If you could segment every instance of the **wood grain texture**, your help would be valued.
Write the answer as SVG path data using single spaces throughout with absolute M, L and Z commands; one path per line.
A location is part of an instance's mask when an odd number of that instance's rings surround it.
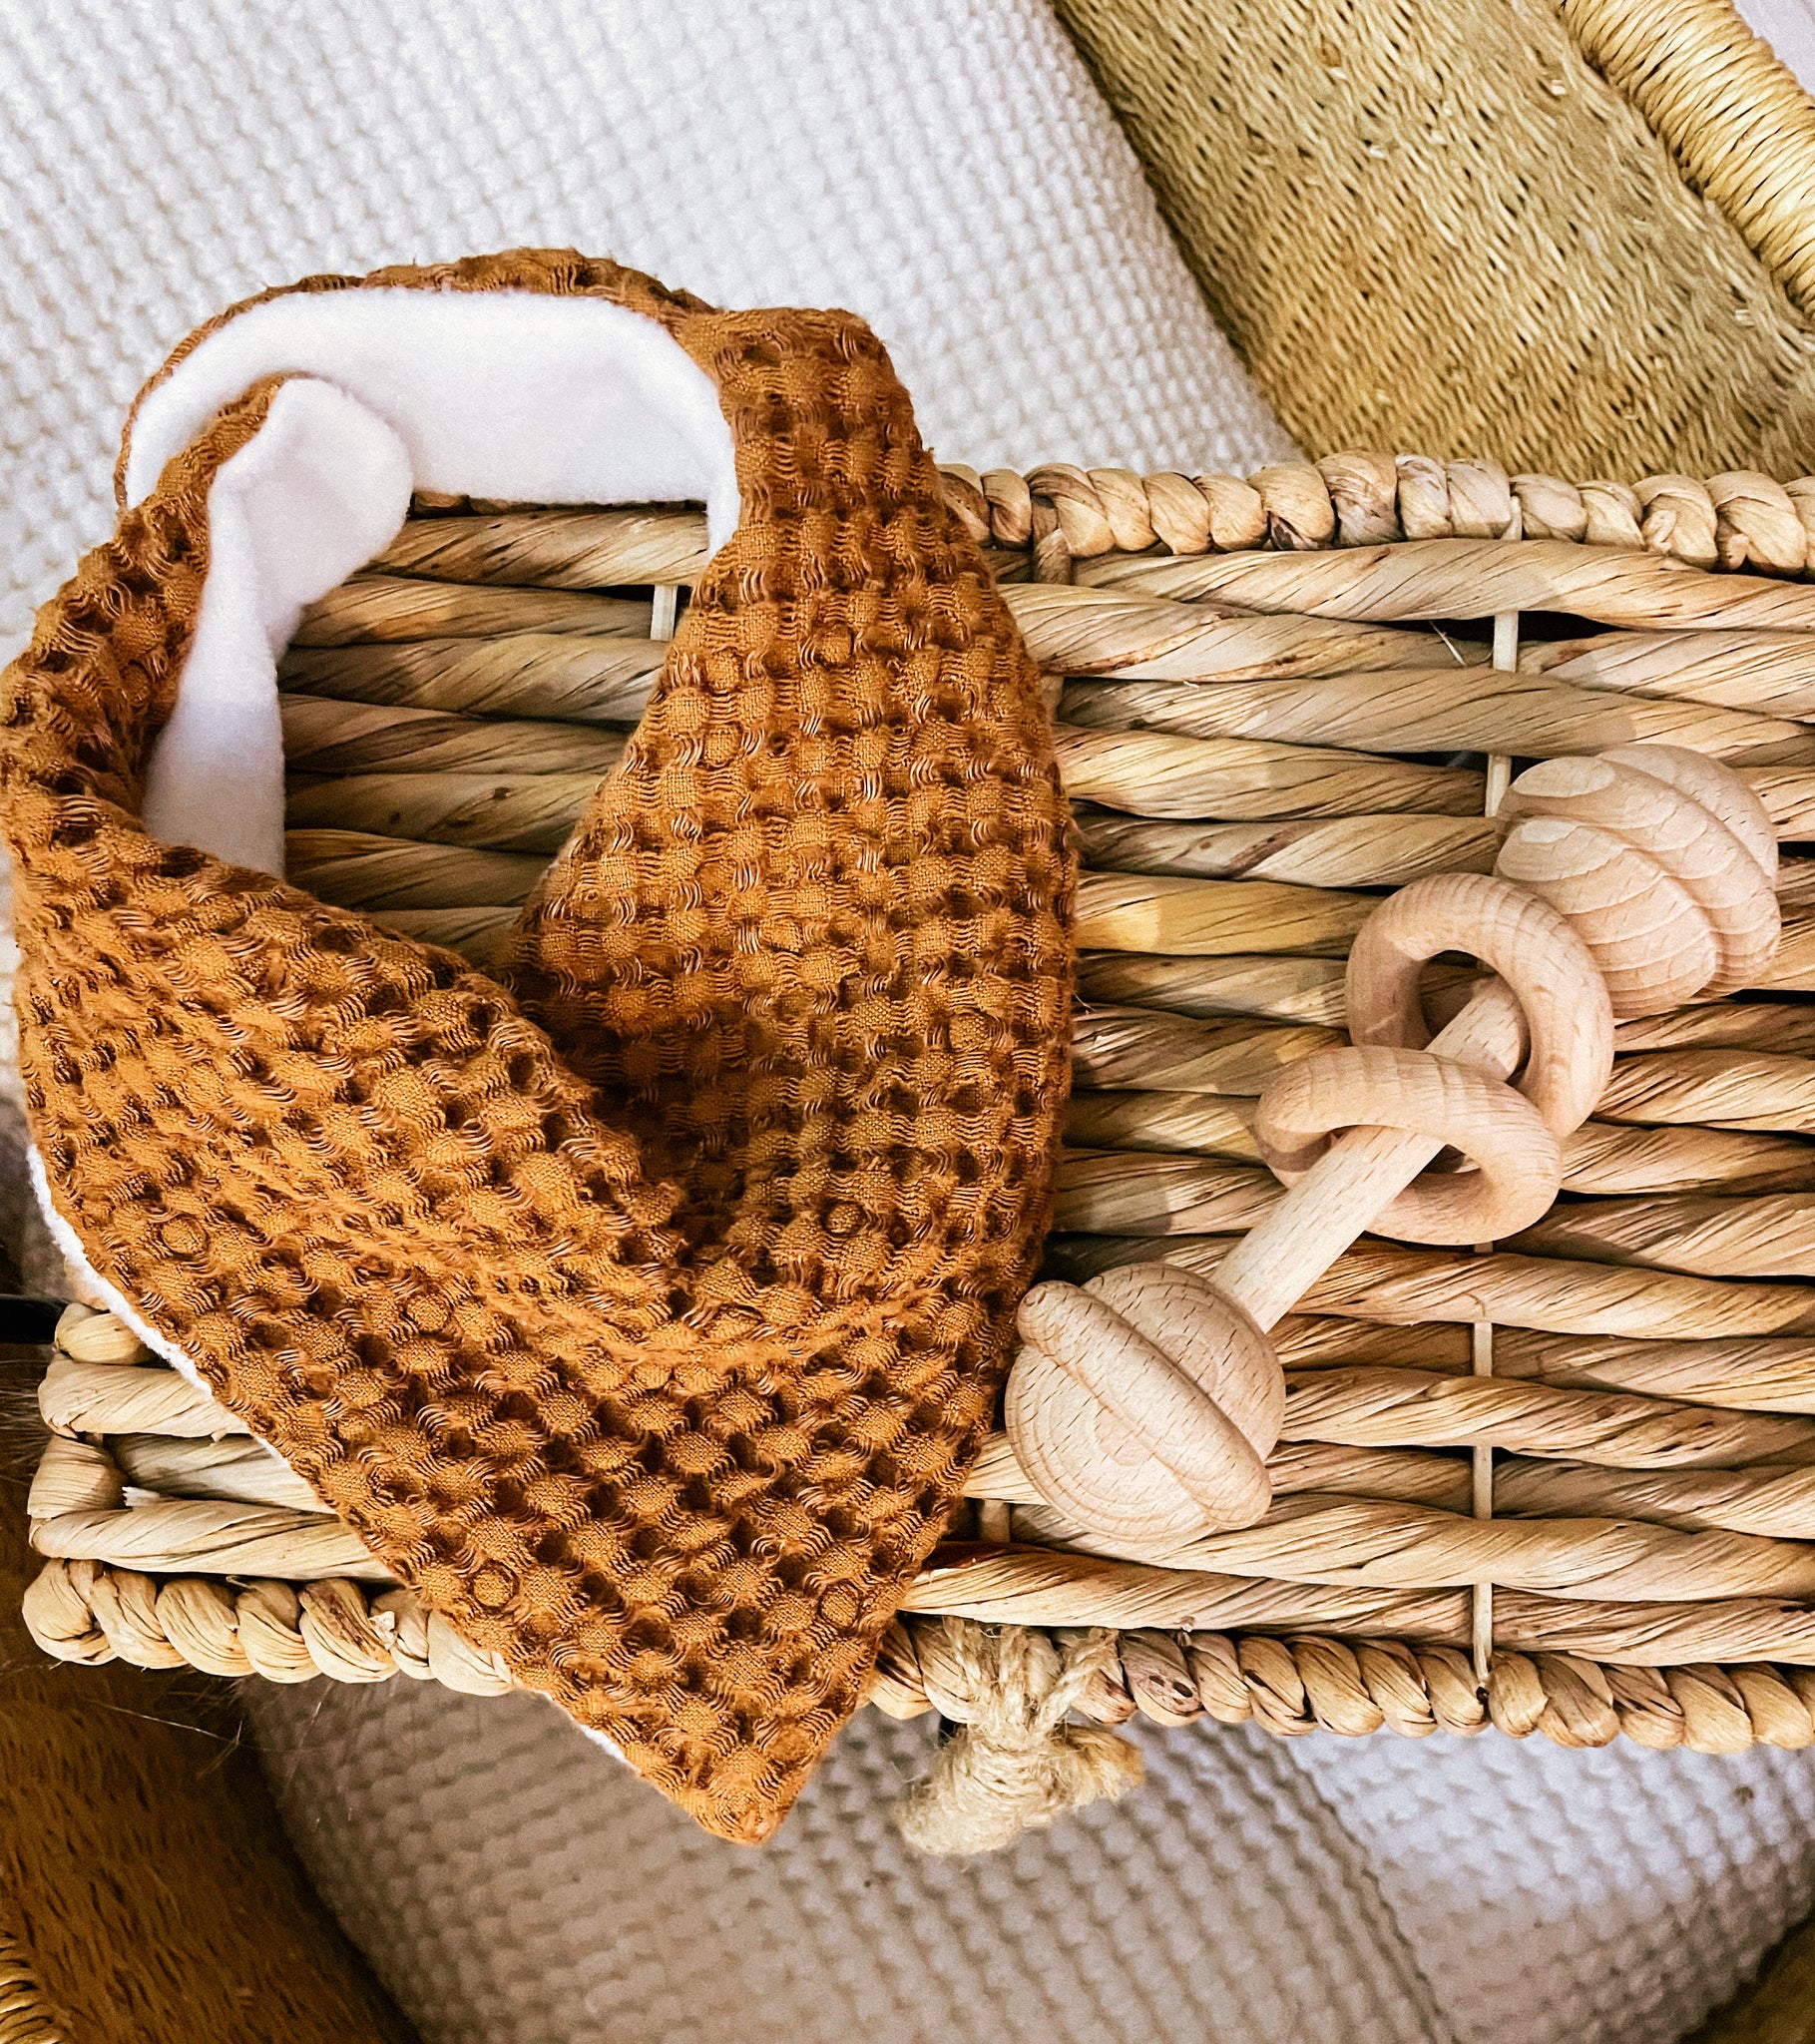
M 1782 926 L 1775 896 L 1777 853 L 1773 825 L 1754 792 L 1711 761 L 1669 746 L 1619 747 L 1592 760 L 1553 760 L 1530 768 L 1515 781 L 1500 812 L 1513 823 L 1495 870 L 1535 891 L 1570 918 L 1588 946 L 1620 1017 L 1651 1013 L 1703 993 L 1713 998 L 1759 982 L 1777 951 Z
M 1164 1551 L 1202 1530 L 1248 1525 L 1264 1512 L 1270 1492 L 1264 1462 L 1279 1433 L 1284 1387 L 1270 1344 L 1249 1318 L 1197 1275 L 1147 1266 L 1107 1273 L 1083 1288 L 1048 1281 L 1027 1292 L 1016 1322 L 1022 1341 L 1004 1398 L 1005 1425 L 1016 1455 L 1042 1497 L 1129 1552 Z

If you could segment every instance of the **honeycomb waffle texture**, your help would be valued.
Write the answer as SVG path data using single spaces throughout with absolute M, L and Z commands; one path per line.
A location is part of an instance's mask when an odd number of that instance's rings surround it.
M 0 655 L 24 638 L 33 608 L 114 525 L 109 476 L 126 405 L 171 342 L 228 302 L 310 270 L 354 271 L 519 245 L 583 247 L 686 283 L 719 304 L 847 305 L 870 321 L 918 400 L 921 431 L 946 459 L 1026 467 L 1051 459 L 1248 472 L 1291 447 L 1215 324 L 1160 220 L 1137 160 L 1044 0 L 691 0 L 681 8 L 555 0 L 330 0 L 284 9 L 249 0 L 186 0 L 180 9 L 140 8 L 116 0 L 12 10 L 0 56 L 0 188 L 6 192 L 6 259 L 0 274 Z
M 906 1851 L 888 1818 L 891 1801 L 930 1759 L 931 1719 L 896 1726 L 866 1710 L 845 1730 L 772 1844 L 751 1856 L 701 1835 L 529 1699 L 470 1699 L 400 1680 L 372 1688 L 247 1686 L 248 1705 L 280 1805 L 312 1878 L 431 2044 L 843 2044 L 858 2035 L 879 2044 L 1673 2044 L 1743 1986 L 1765 1952 L 1815 1904 L 1815 1764 L 1762 1746 L 1733 1757 L 1560 1749 L 1540 1739 L 1278 1739 L 1250 1729 L 1127 1727 L 1146 1759 L 1147 1785 L 980 1860 L 927 1862 Z
M 1293 1756 L 1364 1859 L 1460 2044 L 1674 2044 L 1743 1988 L 1770 1947 L 1815 1906 L 1815 1758 L 1759 1746 L 1734 1756 L 1647 1752 L 1622 1740 L 1602 1750 L 1565 1750 L 1535 1737 L 1520 1744 L 1493 1732 L 1471 1741 L 1315 1738 L 1294 1742 Z
M 930 1759 L 932 1719 L 897 1726 L 866 1710 L 848 1727 L 774 1841 L 759 1854 L 738 1853 L 691 1828 L 530 1700 L 457 1698 L 397 1682 L 373 1691 L 259 1688 L 254 1708 L 279 1800 L 311 1874 L 431 2044 L 1454 2044 L 1363 1858 L 1278 1742 L 1261 1735 L 1160 1735 L 1133 1726 L 1149 1770 L 1146 1786 L 1121 1804 L 1100 1804 L 981 1860 L 927 1861 L 905 1847 L 887 1815 L 891 1798 Z
M 209 483 L 269 409 L 269 383 L 228 405 L 65 588 L 0 689 L 0 812 L 14 861 L 21 1071 L 51 1194 L 92 1264 L 436 1611 L 615 1745 L 711 1829 L 764 1837 L 858 1698 L 892 1609 L 938 1538 L 990 1416 L 1019 1297 L 1040 1258 L 1068 1079 L 1073 861 L 1038 672 L 974 546 L 952 520 L 884 350 L 848 313 L 720 313 L 607 262 L 522 254 L 371 276 L 371 284 L 592 293 L 660 321 L 714 382 L 732 437 L 743 516 L 699 580 L 636 739 L 522 913 L 509 994 L 452 955 L 399 939 L 261 873 L 154 839 L 136 819 L 146 746 L 168 716 L 207 576 Z

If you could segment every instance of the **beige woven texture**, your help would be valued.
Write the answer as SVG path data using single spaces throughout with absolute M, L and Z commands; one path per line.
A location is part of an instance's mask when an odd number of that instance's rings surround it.
M 872 1695 L 882 1709 L 966 1719 L 967 1621 L 1043 1628 L 1072 1663 L 1090 1627 L 1117 1635 L 1081 1690 L 1086 1717 L 1248 1720 L 1275 1730 L 1505 1731 L 1718 1752 L 1815 1738 L 1815 862 L 1783 861 L 1784 943 L 1766 988 L 1621 1026 L 1612 1083 L 1567 1152 L 1564 1202 L 1491 1256 L 1362 1240 L 1277 1330 L 1289 1393 L 1268 1518 L 1153 1562 L 1123 1557 L 1045 1506 L 999 1435 L 970 1479 L 971 1518 L 913 1591 Z M 1383 892 L 1425 872 L 1489 867 L 1499 834 L 1484 814 L 1496 761 L 1658 737 L 1720 755 L 1757 788 L 1786 840 L 1815 836 L 1815 486 L 1745 473 L 1579 486 L 1471 463 L 1354 454 L 1237 477 L 946 470 L 947 496 L 986 547 L 1059 704 L 1061 753 L 1086 851 L 1074 1107 L 1052 1262 L 1072 1278 L 1156 1256 L 1209 1271 L 1280 1195 L 1252 1140 L 1254 1098 L 1281 1067 L 1342 1039 L 1342 953 Z M 704 536 L 689 511 L 548 512 L 427 504 L 384 557 L 307 617 L 284 664 L 292 878 L 483 961 L 637 719 Z M 419 1608 L 293 1475 L 108 1314 L 72 1307 L 40 1398 L 53 1435 L 29 1505 L 46 1566 L 27 1603 L 33 1632 L 55 1654 L 294 1681 L 409 1676 L 495 1693 L 504 1672 Z
M 1306 447 L 1368 442 L 1456 453 L 1492 445 L 1512 464 L 1578 475 L 1679 468 L 1698 474 L 1755 466 L 1783 476 L 1815 464 L 1815 114 L 1797 84 L 1722 0 L 1513 0 L 1472 8 L 1381 0 L 1058 0 L 1058 9 L 1126 125 L 1211 306 L 1291 432 Z

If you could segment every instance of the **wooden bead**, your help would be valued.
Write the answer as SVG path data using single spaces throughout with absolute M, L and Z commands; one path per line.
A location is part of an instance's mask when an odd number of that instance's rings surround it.
M 1624 1019 L 1659 1011 L 1703 994 L 1713 997 L 1754 982 L 1774 952 L 1781 926 L 1775 894 L 1775 837 L 1761 802 L 1732 772 L 1698 755 L 1662 746 L 1631 746 L 1590 758 L 1556 759 L 1531 768 L 1513 783 L 1500 812 L 1513 823 L 1495 870 L 1544 898 L 1570 920 L 1592 954 L 1607 986 L 1615 1016 Z
M 1082 1288 L 1056 1281 L 1037 1285 L 1024 1297 L 1016 1323 L 1023 1339 L 1005 1397 L 1005 1424 L 1019 1460 L 1045 1499 L 1065 1516 L 1133 1550 L 1163 1552 L 1201 1533 L 1247 1525 L 1264 1515 L 1271 1496 L 1265 1464 L 1283 1421 L 1285 1384 L 1270 1343 L 1249 1316 L 1197 1274 L 1161 1265 L 1136 1265 L 1104 1274 Z
M 1460 951 L 1480 957 L 1514 988 L 1531 1042 L 1519 1088 L 1558 1137 L 1571 1133 L 1587 1119 L 1610 1076 L 1613 1053 L 1613 1011 L 1593 954 L 1564 916 L 1532 892 L 1493 875 L 1459 873 L 1435 876 L 1405 886 L 1372 915 L 1351 948 L 1345 989 L 1352 1043 L 1422 1049 L 1432 1038 L 1418 994 L 1423 965 L 1445 952 Z M 1486 1241 L 1490 1235 L 1464 1236 L 1418 1240 Z M 1355 1115 L 1348 1124 L 1389 1118 Z
M 1779 871 L 1777 834 L 1762 800 L 1749 785 L 1721 762 L 1685 748 L 1662 745 L 1633 745 L 1606 749 L 1598 758 L 1617 766 L 1624 766 L 1665 782 L 1715 817 L 1742 843 L 1773 888 Z
M 1539 890 L 1594 934 L 1592 946 L 1617 1017 L 1625 1019 L 1677 1005 L 1692 998 L 1719 970 L 1719 953 L 1706 919 L 1696 914 L 1693 899 L 1642 851 L 1597 828 L 1565 820 L 1542 819 L 1518 827 L 1505 844 L 1498 869 Z
M 1359 1126 L 1399 1129 L 1458 1150 L 1478 1168 L 1466 1174 L 1429 1174 L 1416 1180 L 1377 1215 L 1356 1219 L 1374 1233 L 1424 1245 L 1484 1242 L 1512 1235 L 1540 1220 L 1554 1202 L 1563 1172 L 1558 1139 L 1534 1105 L 1514 1089 L 1476 1070 L 1426 1052 L 1382 1046 L 1352 1046 L 1321 1051 L 1293 1064 L 1269 1084 L 1259 1103 L 1254 1132 L 1266 1164 L 1288 1185 L 1303 1177 L 1329 1149 L 1332 1132 Z

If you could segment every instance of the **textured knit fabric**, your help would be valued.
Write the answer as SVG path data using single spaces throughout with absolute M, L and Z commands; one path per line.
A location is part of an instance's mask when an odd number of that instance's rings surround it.
M 891 1799 L 930 1763 L 937 1721 L 897 1725 L 866 1709 L 845 1730 L 771 1845 L 754 1855 L 709 1838 L 593 1752 L 556 1715 L 519 1698 L 475 1699 L 403 1680 L 379 1685 L 246 1686 L 280 1807 L 315 1886 L 360 1943 L 427 2044 L 1457 2044 L 1364 1859 L 1295 1764 L 1300 1746 L 1248 1729 L 1128 1727 L 1148 1768 L 1144 1787 L 971 1860 L 930 1860 L 908 1849 L 889 1817 Z M 1578 2044 L 1572 2032 L 1532 2029 L 1495 2044 Z
M 1756 1747 L 1735 1756 L 1560 1748 L 1543 1739 L 1274 1738 L 1253 1728 L 1128 1726 L 1149 1768 L 1146 1786 L 971 1863 L 915 1860 L 892 1829 L 888 1805 L 929 1759 L 931 1720 L 897 1726 L 860 1711 L 770 1847 L 755 1855 L 718 1845 L 608 1766 L 558 1716 L 517 1699 L 470 1699 L 402 1680 L 364 1687 L 245 1685 L 246 1701 L 280 1804 L 312 1878 L 430 2044 L 1674 2044 L 1745 1983 L 1773 1943 L 1815 1903 L 1815 1755 Z
M 0 765 L 23 962 L 16 993 L 28 1106 L 55 1202 L 92 1264 L 435 1610 L 598 1731 L 709 1827 L 751 1841 L 769 1831 L 857 1697 L 901 1588 L 928 1556 L 989 1417 L 1014 1304 L 1039 1257 L 1065 1091 L 1073 872 L 1037 672 L 975 550 L 950 519 L 887 356 L 859 320 L 832 312 L 718 313 L 611 264 L 533 254 L 370 277 L 374 284 L 596 292 L 661 321 L 716 383 L 735 449 L 743 519 L 700 579 L 643 728 L 524 915 L 515 977 L 523 1005 L 452 955 L 398 940 L 263 875 L 154 840 L 135 819 L 145 747 L 168 716 L 207 565 L 206 489 L 269 407 L 269 384 L 227 407 L 67 588 L 6 680 Z

